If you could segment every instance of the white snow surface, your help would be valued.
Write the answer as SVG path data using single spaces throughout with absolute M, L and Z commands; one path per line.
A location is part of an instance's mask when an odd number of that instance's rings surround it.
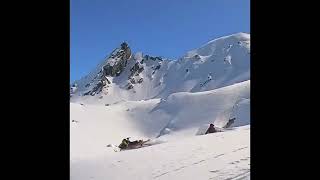
M 134 89 L 130 90 L 123 88 L 127 82 L 128 68 L 118 77 L 110 78 L 112 82 L 107 92 L 97 96 L 78 96 L 85 90 L 84 86 L 99 70 L 102 63 L 88 77 L 76 82 L 78 91 L 71 97 L 70 110 L 70 172 L 71 180 L 104 180 L 108 179 L 115 180 L 129 179 L 134 180 L 149 180 L 153 179 L 174 180 L 212 179 L 213 180 L 250 179 L 250 54 L 250 34 L 239 33 L 211 41 L 199 48 L 191 51 L 177 61 L 148 61 L 143 64 L 145 70 L 138 76 L 144 78 L 143 84 L 135 84 Z M 122 139 L 130 136 L 131 140 L 144 139 L 151 139 L 148 147 L 137 149 L 117 152 Z M 211 122 L 218 128 L 225 126 L 229 118 L 236 118 L 230 129 L 224 131 L 202 136 Z M 127 64 L 131 67 L 142 58 L 142 53 L 136 53 Z M 161 68 L 154 73 L 152 67 L 161 64 Z
M 244 126 L 233 131 L 210 134 L 202 136 L 195 136 L 182 139 L 172 140 L 168 142 L 147 147 L 134 150 L 130 150 L 121 152 L 112 152 L 110 147 L 100 147 L 105 151 L 104 155 L 93 158 L 71 160 L 71 179 L 83 180 L 88 179 L 106 180 L 104 179 L 119 180 L 127 179 L 136 180 L 149 180 L 153 179 L 166 180 L 192 180 L 196 179 L 200 180 L 213 179 L 219 180 L 236 179 L 250 179 L 250 126 Z

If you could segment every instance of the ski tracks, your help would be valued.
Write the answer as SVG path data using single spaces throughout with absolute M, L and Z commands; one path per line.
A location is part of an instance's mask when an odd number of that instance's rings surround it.
M 172 175 L 180 171 L 186 170 L 189 168 L 194 168 L 204 163 L 210 164 L 210 161 L 214 161 L 218 159 L 223 160 L 227 157 L 233 154 L 246 149 L 250 147 L 245 146 L 234 149 L 227 153 L 220 153 L 211 154 L 213 153 L 204 152 L 204 148 L 198 148 L 192 151 L 192 154 L 183 159 L 174 160 L 169 163 L 162 165 L 162 170 L 156 170 L 152 173 L 153 179 L 171 179 L 166 176 L 170 174 Z M 250 162 L 250 157 L 249 155 L 243 158 L 231 161 L 231 160 L 227 162 L 228 166 L 225 168 L 219 169 L 209 170 L 210 175 L 209 180 L 216 180 L 214 179 L 221 180 L 221 179 L 228 180 L 240 180 L 246 178 L 250 175 Z M 242 167 L 245 163 L 246 168 L 240 168 L 239 163 L 242 163 Z M 196 154 L 204 155 L 201 157 L 197 156 Z

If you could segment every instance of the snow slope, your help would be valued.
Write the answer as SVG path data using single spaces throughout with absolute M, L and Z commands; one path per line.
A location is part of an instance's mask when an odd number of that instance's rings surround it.
M 119 76 L 106 77 L 110 83 L 106 83 L 100 92 L 93 95 L 83 95 L 88 91 L 92 91 L 100 80 L 99 70 L 106 64 L 106 59 L 93 71 L 87 76 L 76 82 L 71 89 L 70 118 L 70 167 L 72 180 L 93 179 L 98 180 L 113 179 L 130 179 L 134 180 L 155 179 L 250 179 L 250 39 L 250 35 L 243 33 L 239 33 L 210 41 L 201 47 L 188 52 L 180 60 L 173 61 L 163 58 L 148 56 L 138 53 L 130 57 L 125 67 Z M 139 149 L 117 152 L 119 143 L 125 137 L 131 137 L 131 140 L 144 139 L 151 139 L 150 146 Z M 218 128 L 224 127 L 230 118 L 236 118 L 228 131 L 206 135 L 202 135 L 207 129 L 209 124 L 213 123 Z M 111 63 L 118 63 L 113 58 Z
M 180 140 L 172 141 L 139 149 L 115 153 L 107 152 L 108 148 L 105 148 L 106 153 L 102 156 L 94 158 L 71 161 L 71 179 L 82 180 L 92 179 L 99 180 L 106 180 L 104 179 L 117 180 L 129 179 L 134 180 L 149 180 L 153 179 L 164 180 L 176 180 L 180 179 L 187 180 L 192 180 L 196 179 L 200 180 L 213 179 L 217 180 L 236 179 L 250 179 L 250 126 L 245 126 L 233 131 L 224 132 L 200 136 L 191 137 Z
M 96 155 L 95 149 L 106 143 L 119 143 L 125 137 L 135 137 L 154 138 L 164 134 L 162 130 L 166 129 L 170 133 L 174 133 L 175 137 L 180 133 L 194 136 L 203 125 L 213 122 L 219 127 L 223 127 L 231 114 L 237 117 L 238 111 L 231 111 L 235 103 L 241 98 L 248 101 L 238 105 L 238 109 L 243 109 L 246 111 L 241 111 L 241 116 L 235 121 L 235 125 L 248 125 L 250 121 L 249 109 L 245 107 L 249 104 L 249 88 L 250 82 L 246 81 L 232 86 L 204 92 L 192 93 L 176 93 L 169 96 L 167 100 L 154 99 L 145 101 L 129 101 L 107 106 L 95 105 L 83 105 L 71 103 L 70 126 L 71 124 L 71 156 L 78 154 L 78 150 L 89 155 Z M 71 121 L 73 120 L 78 121 L 77 123 Z
M 174 93 L 165 100 L 155 99 L 144 101 L 128 101 L 108 106 L 94 105 L 83 105 L 71 103 L 70 125 L 71 129 L 71 179 L 87 179 L 91 177 L 95 179 L 123 179 L 131 177 L 131 179 L 187 179 L 192 177 L 189 173 L 199 176 L 199 179 L 207 179 L 203 177 L 211 177 L 215 179 L 225 179 L 239 175 L 248 175 L 250 154 L 249 153 L 249 134 L 250 128 L 249 123 L 250 119 L 248 106 L 249 100 L 249 88 L 250 82 L 246 81 L 235 85 L 206 92 L 190 93 Z M 205 136 L 197 136 L 198 129 L 211 122 L 221 121 L 223 113 L 227 118 L 233 113 L 226 114 L 224 110 L 232 108 L 237 101 L 238 97 L 242 98 L 238 104 L 239 109 L 247 109 L 238 114 L 243 115 L 234 125 L 247 125 L 234 130 Z M 162 143 L 141 149 L 122 152 L 114 152 L 112 147 L 105 147 L 109 144 L 118 145 L 125 136 L 134 139 L 146 139 L 151 138 L 153 143 Z M 165 128 L 169 129 L 169 133 L 156 138 Z

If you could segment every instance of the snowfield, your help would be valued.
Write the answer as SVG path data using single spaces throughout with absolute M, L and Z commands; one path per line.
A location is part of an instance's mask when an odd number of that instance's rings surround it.
M 212 134 L 201 136 L 197 136 L 174 140 L 164 143 L 134 150 L 130 150 L 121 152 L 112 152 L 109 148 L 100 146 L 100 149 L 104 149 L 105 155 L 94 158 L 88 158 L 71 160 L 71 179 L 83 180 L 88 179 L 104 179 L 121 180 L 125 179 L 138 180 L 149 180 L 153 179 L 166 180 L 192 180 L 197 179 L 201 180 L 210 179 L 215 179 L 220 180 L 225 179 L 249 179 L 250 175 L 250 126 L 245 126 L 231 131 Z
M 70 105 L 70 164 L 71 180 L 120 180 L 124 179 L 141 180 L 161 179 L 166 180 L 203 180 L 231 180 L 250 179 L 250 34 L 239 33 L 232 35 L 216 39 L 209 42 L 197 49 L 187 52 L 185 56 L 176 61 L 164 60 L 149 60 L 139 65 L 144 67 L 143 71 L 133 77 L 137 80 L 143 77 L 143 82 L 135 84 L 132 89 L 127 89 L 128 77 L 130 73 L 130 68 L 139 63 L 143 58 L 141 53 L 137 53 L 131 57 L 124 71 L 119 76 L 107 78 L 111 83 L 107 85 L 100 94 L 82 96 L 85 92 L 93 88 L 96 75 L 101 68 L 107 62 L 103 62 L 87 76 L 76 82 L 77 86 L 72 88 L 72 95 Z M 130 136 L 131 140 L 150 139 L 149 146 L 134 150 L 120 151 L 118 147 L 122 139 Z M 230 118 L 235 118 L 234 123 L 228 128 L 216 133 L 203 135 L 211 122 L 219 129 L 225 126 Z

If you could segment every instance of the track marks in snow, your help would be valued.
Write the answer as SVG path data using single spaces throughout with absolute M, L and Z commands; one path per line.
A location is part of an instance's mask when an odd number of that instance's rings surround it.
M 220 154 L 215 156 L 212 158 L 217 158 L 224 155 L 225 154 Z
M 230 163 L 228 164 L 237 164 L 241 161 L 234 161 Z
M 250 167 L 246 168 L 240 168 L 241 166 L 241 164 L 246 163 L 250 160 L 250 157 L 248 156 L 237 159 L 236 159 L 226 164 L 229 164 L 230 165 L 225 167 L 227 168 L 219 169 L 209 170 L 210 173 L 215 176 L 209 178 L 209 180 L 243 180 L 249 177 L 250 175 Z M 230 155 L 236 153 L 240 151 L 248 148 L 248 146 L 244 146 L 246 147 L 241 147 L 233 150 L 229 153 L 223 154 L 221 154 L 213 156 L 213 159 L 220 157 L 224 157 L 224 155 Z M 250 166 L 250 162 L 246 165 Z
M 219 170 L 211 170 L 208 172 L 215 173 L 219 172 Z
M 231 152 L 235 152 L 248 148 L 248 146 L 240 148 L 239 148 Z
M 219 176 L 210 177 L 209 180 L 242 180 L 248 177 L 249 175 L 250 177 L 250 169 L 241 169 L 240 172 L 237 173 L 225 171 L 226 172 L 221 172 L 217 175 Z M 217 172 L 219 172 L 218 170 Z
M 246 161 L 250 159 L 250 157 L 248 157 L 240 159 L 240 161 Z
M 181 167 L 176 169 L 173 171 L 178 171 L 182 169 L 187 167 L 188 166 L 183 166 Z
M 248 148 L 248 146 L 246 146 L 235 149 L 232 150 L 228 152 L 230 153 L 210 154 L 212 153 L 202 154 L 206 152 L 200 153 L 200 154 L 204 155 L 200 157 L 194 155 L 199 153 L 199 151 L 202 151 L 206 148 L 200 147 L 193 150 L 192 149 L 192 154 L 180 159 L 175 160 L 167 164 L 162 165 L 162 167 L 167 169 L 159 170 L 152 174 L 154 176 L 153 179 L 161 178 L 170 174 L 174 174 L 178 172 L 179 171 L 185 170 L 189 168 L 194 168 L 194 166 L 198 166 L 204 163 L 211 164 L 209 163 L 215 160 L 213 159 L 222 158 L 226 156 L 227 155 L 228 156 Z M 209 178 L 212 179 L 226 179 L 231 180 L 235 179 L 240 180 L 239 178 L 244 178 L 248 176 L 245 174 L 250 174 L 250 168 L 243 169 L 239 169 L 239 163 L 245 163 L 251 158 L 249 157 L 243 157 L 240 159 L 234 159 L 234 161 L 227 163 L 230 166 L 226 169 L 219 169 L 209 170 L 210 174 L 212 174 L 216 176 Z M 175 166 L 179 164 L 184 164 L 181 166 Z M 250 166 L 250 163 L 246 164 Z M 231 165 L 233 168 L 230 167 Z
M 164 175 L 169 173 L 170 172 L 165 172 L 161 174 L 154 177 L 154 179 L 158 178 Z
M 199 161 L 192 164 L 194 165 L 204 162 L 206 160 L 201 160 Z
M 250 174 L 250 169 L 246 169 L 248 170 L 245 170 L 245 172 L 238 174 L 232 177 L 230 177 L 224 180 L 240 180 L 245 178 L 249 176 Z

